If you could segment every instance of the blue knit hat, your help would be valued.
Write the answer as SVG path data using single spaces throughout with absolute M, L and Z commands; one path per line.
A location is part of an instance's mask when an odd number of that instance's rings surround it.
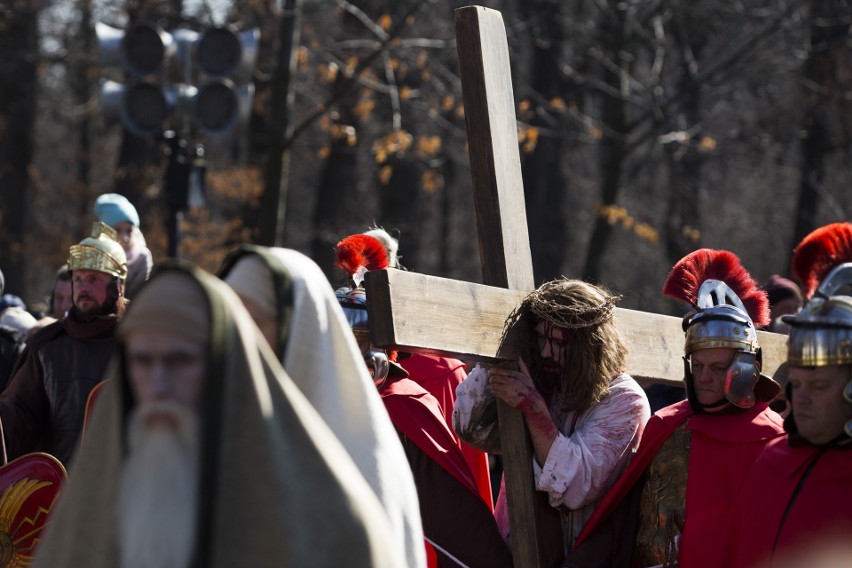
M 95 213 L 99 221 L 103 222 L 113 228 L 119 222 L 127 221 L 138 227 L 140 223 L 139 216 L 134 206 L 124 196 L 113 193 L 99 195 L 95 202 Z
M 15 295 L 11 294 L 3 294 L 0 298 L 0 312 L 1 312 L 8 308 L 13 307 L 18 307 L 26 310 L 26 305 L 23 300 L 19 297 Z

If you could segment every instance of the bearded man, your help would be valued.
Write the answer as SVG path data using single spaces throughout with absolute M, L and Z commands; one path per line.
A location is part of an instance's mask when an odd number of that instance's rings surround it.
M 0 417 L 9 459 L 34 451 L 42 451 L 53 455 L 66 465 L 70 462 L 82 430 L 86 401 L 91 390 L 102 378 L 115 346 L 114 331 L 124 312 L 125 306 L 123 290 L 128 268 L 124 251 L 115 239 L 116 231 L 101 223 L 95 223 L 91 236 L 70 248 L 68 268 L 71 273 L 73 305 L 66 318 L 47 325 L 32 336 L 8 385 L 0 395 Z
M 330 430 L 280 366 L 236 295 L 218 279 L 192 266 L 174 260 L 156 267 L 150 281 L 142 288 L 119 329 L 119 348 L 72 472 L 45 539 L 39 549 L 36 566 L 104 568 L 203 568 L 303 566 L 404 566 L 404 561 L 386 541 L 389 525 L 375 495 Z
M 499 431 L 496 425 L 495 399 L 499 398 L 522 412 L 533 442 L 534 456 L 532 465 L 537 490 L 548 493 L 550 505 L 560 511 L 563 528 L 563 547 L 568 550 L 597 502 L 627 465 L 638 444 L 642 429 L 650 414 L 648 400 L 642 389 L 625 371 L 626 348 L 619 336 L 612 316 L 618 298 L 604 289 L 578 280 L 559 279 L 544 284 L 528 295 L 506 321 L 504 340 L 511 335 L 523 338 L 517 370 L 475 368 L 458 388 L 454 412 L 454 427 L 464 441 L 489 453 L 500 453 Z M 502 482 L 496 508 L 497 520 L 505 538 L 509 538 L 509 520 L 505 487 Z

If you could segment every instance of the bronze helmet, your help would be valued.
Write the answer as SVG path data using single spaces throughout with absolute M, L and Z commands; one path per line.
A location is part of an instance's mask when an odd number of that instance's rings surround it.
M 117 234 L 115 230 L 102 222 L 94 222 L 91 235 L 84 239 L 78 244 L 70 247 L 70 254 L 67 262 L 69 271 L 80 270 L 92 270 L 107 273 L 122 280 L 126 280 L 128 269 L 126 255 L 124 249 L 116 240 Z

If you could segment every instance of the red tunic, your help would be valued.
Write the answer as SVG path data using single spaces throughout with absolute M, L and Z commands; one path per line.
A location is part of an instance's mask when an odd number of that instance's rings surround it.
M 456 394 L 456 388 L 467 376 L 464 363 L 460 360 L 432 355 L 414 354 L 399 361 L 400 365 L 409 372 L 410 378 L 435 397 L 440 405 L 442 413 L 449 428 L 453 430 L 452 417 Z M 480 495 L 493 512 L 493 499 L 487 454 L 461 441 L 460 447 L 473 476 Z
M 680 538 L 678 555 L 680 565 L 690 568 L 723 566 L 724 547 L 720 546 L 719 531 L 726 523 L 729 512 L 738 494 L 744 472 L 757 456 L 767 442 L 783 434 L 781 417 L 761 403 L 741 413 L 720 415 L 694 414 L 686 400 L 657 411 L 647 423 L 637 453 L 624 473 L 601 502 L 578 537 L 575 548 L 584 542 L 618 506 L 642 475 L 662 445 L 681 424 L 690 432 L 690 449 L 688 465 L 684 534 Z M 623 545 L 632 546 L 635 539 L 630 537 Z
M 424 452 L 467 488 L 478 494 L 477 488 L 469 469 L 461 453 L 458 439 L 443 420 L 441 409 L 435 398 L 410 379 L 388 379 L 379 392 L 394 425 L 398 429 Z
M 750 469 L 743 484 L 742 497 L 736 505 L 730 520 L 728 541 L 733 556 L 727 565 L 748 568 L 770 565 L 772 559 L 779 565 L 781 560 L 789 561 L 791 555 L 800 554 L 812 559 L 817 549 L 828 550 L 828 544 L 847 543 L 852 532 L 852 448 L 840 449 L 819 449 L 808 445 L 791 447 L 786 437 L 771 441 Z
M 458 439 L 446 423 L 437 400 L 419 385 L 408 379 L 387 379 L 379 391 L 392 422 L 399 431 L 404 450 L 411 466 L 420 501 L 420 508 L 425 536 L 467 565 L 472 566 L 479 565 L 497 568 L 510 567 L 512 563 L 511 554 L 501 536 L 488 503 L 483 502 L 460 448 Z M 437 551 L 437 566 L 454 566 L 454 561 Z

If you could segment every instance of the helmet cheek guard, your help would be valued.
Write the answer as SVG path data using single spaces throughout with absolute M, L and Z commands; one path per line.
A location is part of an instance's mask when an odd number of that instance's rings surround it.
M 852 404 L 852 376 L 850 376 L 850 379 L 847 383 L 844 389 L 843 394 L 844 398 L 846 402 Z M 844 425 L 844 432 L 847 437 L 852 438 L 852 420 L 848 420 Z
M 734 356 L 732 361 L 725 374 L 724 381 L 724 393 L 727 400 L 739 408 L 751 408 L 756 403 L 755 388 L 760 377 L 758 354 L 754 352 L 738 351 Z
M 729 367 L 725 373 L 723 384 L 724 399 L 706 407 L 711 408 L 720 406 L 726 401 L 739 408 L 746 409 L 753 407 L 757 400 L 769 400 L 777 394 L 758 395 L 755 391 L 760 391 L 759 382 L 762 377 L 760 373 L 760 353 L 740 350 L 736 352 Z M 686 355 L 683 359 L 685 383 L 689 400 L 698 405 L 694 385 L 694 377 L 691 370 L 690 358 Z
M 371 349 L 364 355 L 364 359 L 374 383 L 377 389 L 381 389 L 389 375 L 390 367 L 390 362 L 386 353 L 382 350 L 375 349 Z

